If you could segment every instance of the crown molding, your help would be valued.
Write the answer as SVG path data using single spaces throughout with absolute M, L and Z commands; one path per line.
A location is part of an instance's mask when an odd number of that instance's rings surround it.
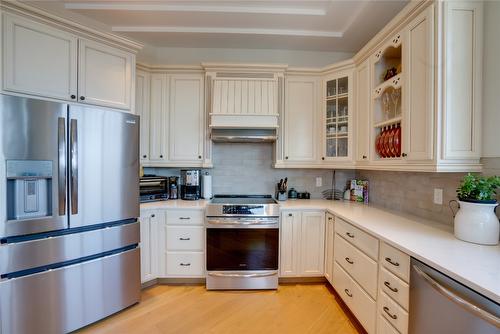
M 2 11 L 34 19 L 40 22 L 51 25 L 56 27 L 84 37 L 106 43 L 111 45 L 131 52 L 136 53 L 143 48 L 143 44 L 121 36 L 114 34 L 100 31 L 50 13 L 39 8 L 16 1 L 0 1 L 0 8 Z

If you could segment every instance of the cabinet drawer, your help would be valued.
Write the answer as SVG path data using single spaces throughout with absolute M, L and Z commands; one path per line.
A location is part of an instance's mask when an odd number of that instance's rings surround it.
M 334 242 L 334 255 L 335 261 L 339 263 L 368 293 L 372 298 L 376 299 L 377 285 L 377 274 L 378 266 L 376 262 L 371 259 L 366 255 L 343 239 L 343 238 L 336 234 Z
M 204 210 L 167 210 L 167 225 L 203 225 L 204 221 Z
M 204 276 L 204 262 L 205 258 L 203 252 L 167 252 L 166 259 L 166 271 L 167 277 L 183 277 Z
M 399 334 L 399 333 L 383 316 L 379 316 L 377 320 L 377 334 Z
M 336 290 L 347 305 L 368 333 L 375 333 L 376 305 L 374 300 L 370 298 L 368 294 L 346 273 L 338 263 L 334 263 L 334 277 L 336 284 Z
M 336 219 L 335 230 L 336 232 L 365 253 L 372 258 L 376 260 L 378 257 L 378 253 L 379 243 L 378 239 L 359 229 L 355 227 L 341 219 L 337 217 Z
M 379 298 L 378 308 L 379 307 L 378 313 L 382 316 L 389 322 L 402 334 L 406 334 L 408 331 L 408 313 L 402 308 L 399 305 L 383 292 L 381 292 Z
M 409 307 L 409 285 L 391 273 L 385 268 L 381 267 L 380 273 L 379 288 L 383 291 L 394 300 L 401 306 L 407 311 Z
M 402 279 L 406 282 L 409 282 L 410 257 L 406 254 L 389 245 L 382 243 L 380 257 L 380 262 L 390 271 Z
M 172 251 L 184 251 L 188 250 L 195 251 L 204 251 L 204 226 L 166 226 L 166 242 L 167 250 Z

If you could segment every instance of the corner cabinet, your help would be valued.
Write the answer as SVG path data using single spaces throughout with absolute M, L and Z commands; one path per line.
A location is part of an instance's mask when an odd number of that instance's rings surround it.
M 480 171 L 481 87 L 482 63 L 482 27 L 483 3 L 474 1 L 432 2 L 424 3 L 407 17 L 401 19 L 398 32 L 388 36 L 375 47 L 372 54 L 357 66 L 356 98 L 357 102 L 356 167 L 362 169 L 452 172 Z M 367 91 L 370 97 L 370 103 L 367 107 Z M 368 128 L 368 145 L 365 137 Z
M 98 42 L 79 36 L 77 30 L 60 28 L 58 24 L 45 24 L 43 20 L 30 19 L 9 13 L 2 13 L 4 46 L 2 52 L 4 62 L 3 83 L 2 89 L 7 92 L 36 96 L 40 98 L 56 99 L 94 105 L 131 110 L 133 105 L 134 89 L 135 53 L 106 44 L 106 41 Z
M 195 72 L 151 72 L 142 68 L 137 71 L 136 81 L 137 85 L 136 102 L 136 109 L 141 116 L 141 163 L 146 167 L 211 167 L 211 163 L 207 158 L 205 151 L 207 144 L 206 131 L 204 75 L 201 71 Z
M 281 220 L 280 237 L 280 276 L 285 277 L 319 277 L 324 276 L 324 252 L 325 216 L 324 212 L 320 211 L 283 211 Z

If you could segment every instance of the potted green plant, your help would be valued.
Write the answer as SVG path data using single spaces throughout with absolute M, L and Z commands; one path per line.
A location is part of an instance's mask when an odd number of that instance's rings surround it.
M 496 191 L 500 186 L 500 176 L 485 177 L 468 173 L 463 179 L 457 190 L 459 209 L 454 218 L 454 230 L 455 236 L 459 239 L 470 242 L 487 245 L 495 245 L 499 243 L 500 231 L 500 226 L 498 218 L 495 213 L 495 209 L 498 205 L 496 197 Z

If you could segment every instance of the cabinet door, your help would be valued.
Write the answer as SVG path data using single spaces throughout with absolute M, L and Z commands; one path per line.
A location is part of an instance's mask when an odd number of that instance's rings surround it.
M 135 109 L 135 113 L 140 116 L 140 158 L 141 162 L 145 162 L 149 161 L 149 149 L 150 145 L 149 138 L 150 114 L 150 74 L 144 71 L 138 70 L 136 76 L 136 97 L 135 101 L 136 105 Z
M 357 68 L 356 87 L 356 97 L 357 101 L 356 114 L 356 162 L 368 162 L 370 148 L 369 144 L 371 135 L 370 134 L 370 105 L 371 107 L 370 62 L 368 59 Z
M 322 212 L 302 212 L 301 235 L 301 262 L 300 266 L 301 270 L 301 276 L 307 277 L 310 276 L 324 276 L 324 266 L 325 218 L 325 214 Z
M 404 41 L 408 45 L 403 49 L 404 57 L 404 68 L 407 74 L 405 76 L 405 105 L 403 109 L 404 121 L 404 127 L 403 132 L 404 138 L 403 145 L 404 145 L 403 152 L 407 154 L 406 160 L 433 160 L 434 134 L 434 63 L 433 59 L 434 55 L 434 37 L 433 39 L 434 25 L 433 19 L 434 11 L 434 6 L 430 6 L 409 24 L 406 29 L 404 35 Z
M 317 162 L 318 123 L 317 122 L 318 89 L 319 83 L 317 78 L 313 77 L 293 77 L 291 76 L 286 79 L 285 88 L 284 133 L 285 138 L 284 143 L 285 163 L 302 162 Z
M 4 13 L 4 90 L 65 100 L 75 100 L 77 92 L 77 38 L 69 33 L 41 24 Z
M 280 276 L 299 276 L 299 256 L 301 249 L 300 245 L 301 213 L 299 212 L 289 212 L 283 211 L 282 215 L 280 233 L 281 233 L 280 252 Z
M 150 144 L 149 157 L 150 163 L 159 162 L 159 163 L 167 161 L 167 121 L 168 117 L 167 108 L 168 99 L 167 92 L 167 79 L 165 74 L 151 74 L 151 84 L 150 117 L 149 140 Z
M 444 79 L 444 114 L 443 118 L 444 124 L 444 159 L 478 159 L 481 155 L 481 105 L 482 97 L 481 93 L 483 48 L 482 44 L 483 20 L 483 1 L 478 1 L 443 1 L 444 11 L 444 24 L 445 28 L 444 51 L 445 72 Z
M 141 259 L 141 282 L 143 283 L 151 280 L 157 278 L 158 274 L 158 237 L 157 239 L 158 231 L 158 225 L 161 219 L 161 213 L 155 212 L 144 212 L 139 219 L 140 225 L 140 237 Z
M 168 76 L 169 88 L 169 160 L 176 162 L 183 162 L 189 165 L 201 165 L 203 156 L 204 132 L 204 127 L 205 123 L 204 116 L 204 76 L 201 74 L 174 74 Z
M 80 102 L 109 107 L 131 110 L 131 95 L 133 91 L 133 74 L 135 62 L 135 55 L 103 44 L 88 40 L 79 39 L 78 87 L 78 93 Z
M 333 276 L 334 254 L 334 216 L 328 213 L 326 214 L 325 243 L 325 276 L 329 282 L 333 285 Z

